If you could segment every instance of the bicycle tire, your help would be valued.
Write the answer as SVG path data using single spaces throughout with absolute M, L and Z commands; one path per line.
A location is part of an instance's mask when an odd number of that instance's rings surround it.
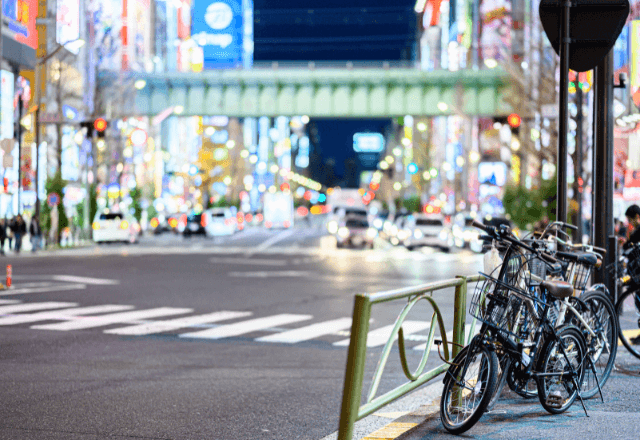
M 506 380 L 507 384 L 511 390 L 520 396 L 526 399 L 534 398 L 538 396 L 538 391 L 537 384 L 534 378 L 530 377 L 525 380 L 518 377 L 518 371 L 524 368 L 519 360 L 511 362 L 511 363 L 507 372 L 507 376 Z
M 640 359 L 640 311 L 633 296 L 639 293 L 639 289 L 627 288 L 621 295 L 616 306 L 616 311 L 619 328 L 619 339 L 628 351 L 637 358 Z
M 574 326 L 565 326 L 556 330 L 557 338 L 548 337 L 543 344 L 536 370 L 537 373 L 556 373 L 560 376 L 546 376 L 537 378 L 539 400 L 544 409 L 553 414 L 560 414 L 569 409 L 579 395 L 579 385 L 582 381 L 584 373 L 585 361 L 587 354 L 586 343 L 582 331 Z M 575 378 L 576 386 L 568 373 L 567 359 L 579 375 Z M 562 343 L 567 354 L 566 359 L 558 344 Z M 558 396 L 555 406 L 551 398 L 554 394 Z
M 604 387 L 614 367 L 617 352 L 618 330 L 618 323 L 615 308 L 608 296 L 599 291 L 588 291 L 579 298 L 587 305 L 588 310 L 583 311 L 582 316 L 596 335 L 595 338 L 583 327 L 582 323 L 575 317 L 570 321 L 583 331 L 588 352 L 596 371 L 600 388 Z M 582 398 L 591 398 L 599 394 L 599 389 L 590 365 L 585 365 L 585 371 L 580 393 Z
M 454 434 L 461 434 L 474 426 L 485 412 L 496 386 L 498 365 L 497 354 L 483 345 L 472 343 L 461 350 L 454 360 L 453 364 L 445 374 L 444 383 L 440 405 L 441 420 L 446 430 Z M 466 387 L 461 389 L 456 379 L 460 374 L 467 361 L 470 361 L 463 379 Z M 469 398 L 474 407 L 470 409 L 462 398 Z M 456 397 L 456 393 L 461 393 L 461 397 Z
M 498 373 L 497 384 L 491 399 L 485 411 L 488 412 L 494 408 L 498 401 L 501 395 L 505 385 L 507 381 L 507 372 L 509 371 L 510 367 L 512 361 L 510 355 L 503 349 L 500 354 L 497 354 L 498 362 Z

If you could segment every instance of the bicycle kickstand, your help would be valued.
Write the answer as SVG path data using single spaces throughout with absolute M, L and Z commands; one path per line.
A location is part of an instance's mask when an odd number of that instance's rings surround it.
M 603 395 L 595 367 L 595 365 L 592 360 L 590 356 L 587 355 L 591 369 L 593 372 L 598 388 L 602 403 L 604 403 Z

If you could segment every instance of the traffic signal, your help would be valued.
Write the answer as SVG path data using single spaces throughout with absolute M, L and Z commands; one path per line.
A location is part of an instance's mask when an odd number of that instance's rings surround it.
M 96 118 L 93 125 L 97 133 L 98 138 L 104 138 L 105 136 L 105 132 L 108 125 L 107 121 L 103 118 Z
M 86 130 L 86 136 L 89 140 L 90 139 L 93 137 L 93 123 L 90 121 L 84 121 L 79 124 L 81 128 L 85 128 Z
M 3 187 L 5 194 L 8 190 L 8 178 L 3 178 Z
M 515 129 L 519 127 L 521 123 L 521 118 L 518 114 L 514 113 L 513 113 L 508 116 L 507 121 L 509 125 L 512 129 Z

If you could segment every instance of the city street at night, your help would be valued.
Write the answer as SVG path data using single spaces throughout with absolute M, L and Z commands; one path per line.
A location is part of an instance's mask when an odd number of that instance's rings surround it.
M 229 239 L 215 240 L 174 236 L 143 237 L 138 245 L 108 245 L 57 251 L 50 256 L 28 255 L 5 260 L 12 265 L 14 285 L 0 294 L 0 336 L 3 340 L 2 361 L 3 405 L 0 435 L 3 439 L 74 438 L 217 438 L 221 439 L 286 438 L 319 439 L 337 430 L 354 294 L 387 290 L 440 280 L 477 271 L 482 257 L 466 251 L 447 254 L 400 250 L 324 250 L 318 246 L 324 234 L 317 228 L 300 227 L 289 231 L 247 230 Z M 388 332 L 404 302 L 381 305 L 370 327 L 377 335 L 367 366 L 369 377 Z M 445 322 L 452 323 L 452 291 L 434 295 L 443 310 Z M 395 358 L 388 366 L 388 387 L 405 377 Z M 426 335 L 423 327 L 410 338 L 412 346 L 419 346 Z M 423 351 L 411 349 L 410 362 L 417 363 Z M 429 361 L 434 365 L 441 363 L 435 351 Z M 426 307 L 411 318 L 426 315 Z

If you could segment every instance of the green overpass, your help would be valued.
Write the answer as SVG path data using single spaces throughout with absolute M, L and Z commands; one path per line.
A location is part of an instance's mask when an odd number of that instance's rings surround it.
M 132 105 L 125 106 L 124 114 L 116 116 L 154 116 L 173 106 L 179 106 L 184 116 L 201 115 L 224 115 L 236 117 L 285 116 L 307 115 L 311 117 L 340 118 L 382 118 L 406 115 L 433 116 L 456 114 L 472 116 L 506 116 L 512 111 L 503 99 L 510 90 L 508 74 L 499 69 L 494 69 L 427 72 L 409 68 L 262 68 L 264 69 L 207 71 L 198 73 L 168 73 L 164 74 L 128 73 L 126 93 L 135 93 Z M 108 87 L 119 81 L 117 76 L 103 73 L 100 78 L 101 85 Z M 138 90 L 132 86 L 136 80 L 138 87 L 145 86 Z

